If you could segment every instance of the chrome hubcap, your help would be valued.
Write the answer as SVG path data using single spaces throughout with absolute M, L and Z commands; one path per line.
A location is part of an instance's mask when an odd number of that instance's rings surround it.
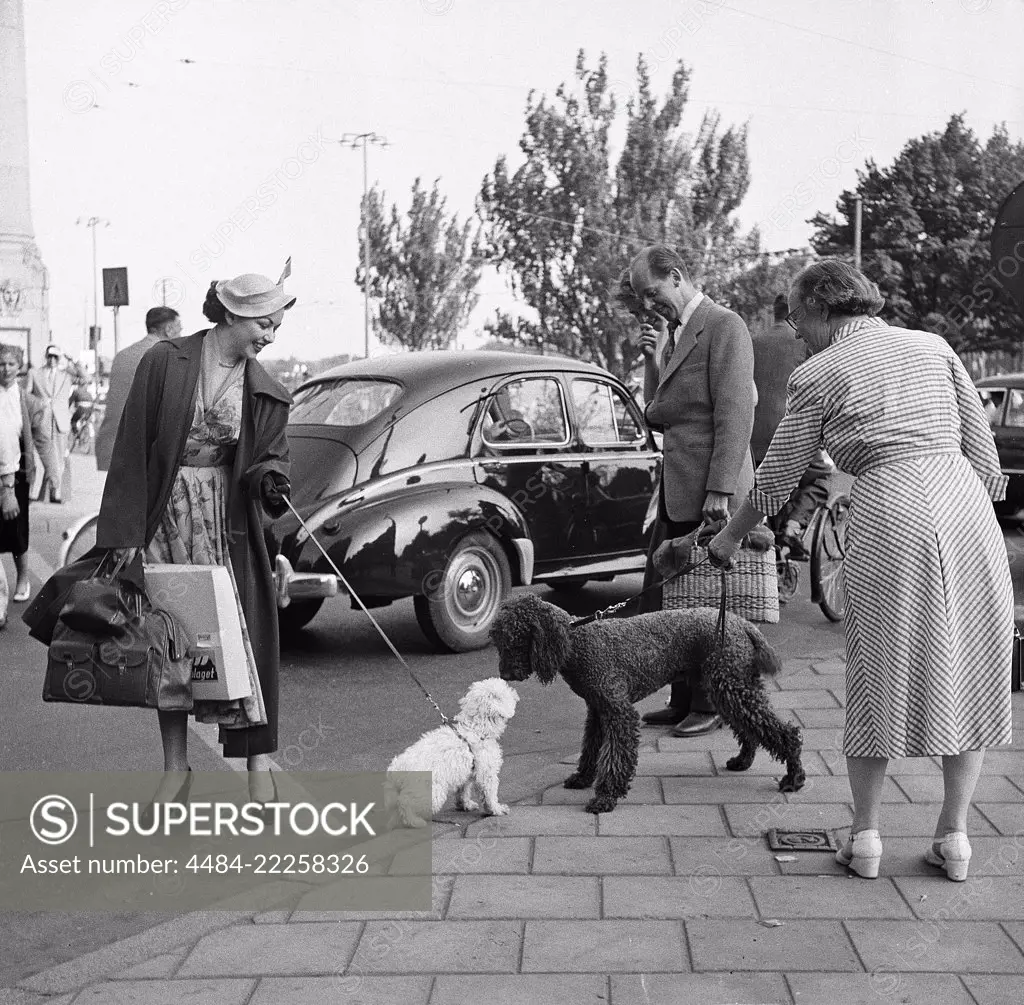
M 446 602 L 450 617 L 464 630 L 477 630 L 491 621 L 496 613 L 500 601 L 501 581 L 499 569 L 493 556 L 484 549 L 470 548 L 455 556 L 447 576 Z
M 468 612 L 474 611 L 484 598 L 485 584 L 479 569 L 474 568 L 465 570 L 459 579 L 456 591 L 456 602 L 461 610 Z

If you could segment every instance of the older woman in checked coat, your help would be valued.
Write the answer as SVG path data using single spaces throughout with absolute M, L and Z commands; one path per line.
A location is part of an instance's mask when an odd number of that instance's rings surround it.
M 971 852 L 966 819 L 987 747 L 1011 741 L 1010 683 L 1014 603 L 1005 545 L 990 502 L 1004 497 L 1006 484 L 979 396 L 958 357 L 939 335 L 890 326 L 876 315 L 884 303 L 874 283 L 844 262 L 823 259 L 798 274 L 789 293 L 790 318 L 814 355 L 789 378 L 787 411 L 756 474 L 750 497 L 709 546 L 714 564 L 728 563 L 743 536 L 764 514 L 779 510 L 817 449 L 824 447 L 842 470 L 854 475 L 844 572 L 847 595 L 847 705 L 844 744 L 854 805 L 852 833 L 836 860 L 865 878 L 877 877 L 883 849 L 880 834 L 881 793 L 889 758 L 942 756 L 944 800 L 925 859 L 955 881 L 966 879 Z

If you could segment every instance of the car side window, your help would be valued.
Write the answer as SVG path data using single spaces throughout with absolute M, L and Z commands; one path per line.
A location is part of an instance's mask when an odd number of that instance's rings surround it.
M 488 444 L 498 446 L 521 445 L 562 445 L 568 443 L 568 425 L 560 383 L 553 377 L 515 379 L 499 388 L 490 398 L 486 407 L 482 430 L 483 439 Z
M 987 419 L 992 426 L 1000 425 L 1006 393 L 1004 388 L 988 388 L 978 390 Z
M 1012 389 L 1009 392 L 1009 400 L 1007 406 L 1004 425 L 1015 427 L 1024 427 L 1024 391 L 1020 390 Z
M 578 421 L 580 437 L 587 446 L 616 446 L 624 444 L 634 445 L 644 437 L 636 414 L 625 397 L 615 388 L 602 380 L 574 379 L 572 383 L 572 395 Z

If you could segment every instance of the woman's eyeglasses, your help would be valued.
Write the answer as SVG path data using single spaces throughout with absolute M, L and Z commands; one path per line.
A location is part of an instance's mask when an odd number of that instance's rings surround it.
M 801 311 L 802 307 L 799 307 L 785 316 L 785 322 L 795 331 L 799 330 L 796 320 L 794 320 L 795 316 Z

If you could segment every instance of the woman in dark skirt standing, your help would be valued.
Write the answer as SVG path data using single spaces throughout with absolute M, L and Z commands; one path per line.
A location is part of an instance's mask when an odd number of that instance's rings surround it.
M 30 595 L 27 561 L 29 542 L 29 503 L 30 489 L 35 473 L 33 447 L 34 442 L 44 457 L 48 444 L 42 428 L 42 407 L 19 385 L 18 378 L 21 362 L 21 349 L 11 345 L 0 345 L 0 554 L 12 553 L 17 577 L 12 598 L 6 574 L 0 564 L 0 630 L 6 626 L 9 600 L 21 603 L 28 600 Z
M 283 499 L 289 494 L 286 428 L 291 398 L 257 361 L 258 352 L 273 342 L 286 310 L 296 301 L 278 284 L 262 275 L 248 274 L 211 285 L 202 311 L 215 327 L 184 338 L 161 341 L 147 352 L 138 367 L 117 434 L 99 517 L 97 544 L 137 561 L 142 550 L 147 562 L 227 566 L 235 586 L 254 694 L 241 702 L 197 703 L 194 713 L 199 720 L 218 723 L 225 757 L 246 757 L 251 797 L 260 803 L 274 799 L 276 788 L 269 773 L 268 755 L 277 749 L 279 643 L 274 579 L 263 530 L 266 515 L 277 516 L 287 507 Z M 187 712 L 158 712 L 166 773 L 154 801 L 185 799 L 190 785 L 187 751 Z

